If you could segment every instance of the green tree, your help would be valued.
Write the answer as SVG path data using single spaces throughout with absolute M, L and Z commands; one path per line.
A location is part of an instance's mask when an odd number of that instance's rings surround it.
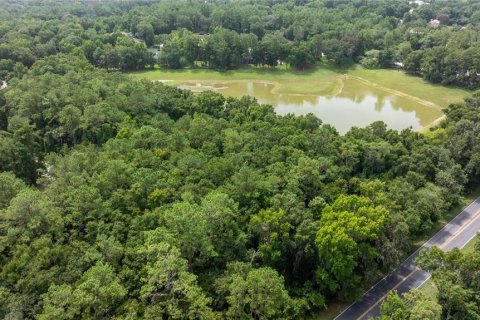
M 320 228 L 317 233 L 316 243 L 321 261 L 317 271 L 318 281 L 327 285 L 330 290 L 338 293 L 343 297 L 355 297 L 359 292 L 358 284 L 361 283 L 361 277 L 356 269 L 364 270 L 374 268 L 378 253 L 374 245 L 375 240 L 379 238 L 383 231 L 383 227 L 389 216 L 387 210 L 381 206 L 376 206 L 367 198 L 356 196 L 340 196 L 331 206 L 327 206 L 323 211 L 320 221 Z
M 187 261 L 180 257 L 180 251 L 174 247 L 162 242 L 147 242 L 146 246 L 141 249 L 140 254 L 147 256 L 147 263 L 144 267 L 144 275 L 141 279 L 142 283 L 140 294 L 142 298 L 148 303 L 145 312 L 145 317 L 167 317 L 173 319 L 182 319 L 185 317 L 193 319 L 205 319 L 212 318 L 212 311 L 208 306 L 211 301 L 202 291 L 202 290 L 196 283 L 196 276 L 187 271 Z
M 448 252 L 444 252 L 436 246 L 431 249 L 422 251 L 416 261 L 422 268 L 432 273 L 433 281 L 438 289 L 438 301 L 442 307 L 443 315 L 448 318 L 452 317 L 457 318 L 474 319 L 480 317 L 480 302 L 476 293 L 480 286 L 478 279 L 478 270 L 480 263 L 480 254 L 477 252 L 463 253 L 457 248 Z
M 274 319 L 283 318 L 285 319 L 294 318 L 293 307 L 293 302 L 284 287 L 283 279 L 275 270 L 265 267 L 255 269 L 240 267 L 240 265 L 233 265 L 231 268 L 231 274 L 226 275 L 226 278 L 222 280 L 225 290 L 227 291 L 226 300 L 228 304 L 227 316 L 232 318 L 245 319 Z

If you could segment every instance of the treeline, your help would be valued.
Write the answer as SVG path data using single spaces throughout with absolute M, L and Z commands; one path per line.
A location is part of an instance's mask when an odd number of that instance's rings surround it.
M 199 94 L 92 68 L 85 59 L 57 55 L 37 62 L 21 79 L 14 79 L 0 93 L 0 274 L 0 317 L 33 319 L 176 318 L 200 319 L 226 318 L 301 319 L 323 308 L 332 298 L 353 299 L 361 293 L 363 287 L 400 262 L 411 248 L 414 237 L 429 232 L 439 218 L 460 200 L 465 186 L 478 180 L 480 172 L 479 125 L 479 94 L 447 109 L 447 122 L 425 135 L 410 130 L 394 131 L 379 122 L 364 128 L 353 128 L 343 136 L 313 116 L 277 116 L 271 106 L 261 105 L 251 98 L 227 99 L 213 91 Z
M 153 66 L 157 62 L 167 68 L 206 67 L 225 70 L 247 65 L 273 66 L 282 63 L 298 70 L 316 66 L 322 58 L 334 64 L 347 66 L 353 63 L 360 63 L 369 68 L 390 68 L 396 63 L 408 72 L 419 75 L 432 82 L 475 88 L 480 84 L 480 42 L 479 38 L 480 6 L 479 2 L 451 1 L 436 1 L 421 5 L 400 1 L 349 1 L 345 0 L 271 1 L 169 1 L 164 0 L 121 3 L 107 2 L 92 3 L 36 2 L 27 3 L 7 2 L 2 8 L 4 12 L 0 26 L 0 78 L 5 79 L 21 74 L 24 67 L 30 67 L 36 60 L 60 53 L 82 55 L 94 66 L 118 70 L 135 70 Z M 159 57 L 146 47 L 161 48 Z
M 272 7 L 266 5 L 236 4 L 231 11 L 215 7 L 211 14 L 210 28 L 198 29 L 195 24 L 181 23 L 190 18 L 191 8 L 183 10 L 177 4 L 179 20 L 174 19 L 168 30 L 169 36 L 159 36 L 157 40 L 165 45 L 161 53 L 161 64 L 169 68 L 192 67 L 197 60 L 212 68 L 230 69 L 249 64 L 275 66 L 279 63 L 285 63 L 300 70 L 315 65 L 323 56 L 339 66 L 359 62 L 367 68 L 389 68 L 399 64 L 408 72 L 419 75 L 432 82 L 469 87 L 478 87 L 480 80 L 480 62 L 479 15 L 480 5 L 475 3 L 439 2 L 411 7 L 402 2 L 337 2 L 308 2 L 298 6 L 291 3 L 278 4 Z M 221 46 L 215 51 L 209 50 L 207 43 L 215 39 L 227 48 L 222 50 Z M 430 21 L 436 19 L 440 24 L 439 28 L 429 25 Z M 226 28 L 237 33 L 219 32 L 218 28 Z M 219 61 L 212 61 L 212 53 L 223 58 Z M 194 43 L 197 50 L 196 55 L 189 52 Z M 172 62 L 169 58 L 180 54 L 180 58 Z M 154 20 L 148 12 L 144 18 Z M 163 10 L 168 4 L 158 5 Z M 186 28 L 192 32 L 183 31 L 179 28 Z M 203 32 L 213 33 L 204 36 Z M 165 31 L 159 27 L 159 32 Z M 208 20 L 206 16 L 202 21 Z
M 316 41 L 289 42 L 280 34 L 266 35 L 260 42 L 254 34 L 240 34 L 224 28 L 216 28 L 212 34 L 204 35 L 195 34 L 185 29 L 178 30 L 166 37 L 159 58 L 160 65 L 169 68 L 195 67 L 199 61 L 204 66 L 219 69 L 234 69 L 244 65 L 268 66 L 273 67 L 285 63 L 298 69 L 306 68 L 315 64 L 321 57 L 321 53 L 316 46 Z
M 76 21 L 63 21 L 51 19 L 46 21 L 38 20 L 30 21 L 16 20 L 4 21 L 0 28 L 0 78 L 8 80 L 12 77 L 19 77 L 38 60 L 58 54 L 67 54 L 87 59 L 93 66 L 105 68 L 112 70 L 130 70 L 143 69 L 148 66 L 153 66 L 156 62 L 152 54 L 143 42 L 134 38 L 130 34 L 117 31 L 108 32 L 104 30 L 98 32 L 92 27 L 87 29 L 83 27 Z

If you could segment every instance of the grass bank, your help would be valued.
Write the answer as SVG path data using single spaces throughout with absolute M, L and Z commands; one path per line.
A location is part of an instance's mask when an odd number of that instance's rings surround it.
M 419 99 L 431 102 L 441 108 L 447 107 L 450 103 L 461 102 L 464 96 L 469 95 L 469 91 L 463 89 L 446 87 L 429 83 L 421 78 L 409 75 L 401 71 L 389 69 L 369 70 L 357 65 L 347 69 L 341 69 L 323 64 L 314 70 L 302 71 L 294 71 L 281 66 L 274 68 L 268 68 L 246 67 L 235 70 L 225 71 L 220 71 L 205 69 L 183 69 L 179 70 L 163 69 L 146 70 L 130 73 L 134 77 L 139 79 L 158 80 L 169 80 L 168 84 L 177 85 L 184 82 L 194 81 L 223 82 L 243 80 L 251 80 L 266 81 L 276 83 L 276 93 L 283 94 L 297 94 L 330 96 L 336 94 L 341 90 L 345 76 L 355 78 L 373 86 L 385 89 L 391 93 Z
M 357 66 L 349 69 L 347 74 L 362 78 L 376 84 L 381 84 L 382 86 L 420 98 L 424 100 L 430 101 L 443 108 L 452 103 L 461 102 L 463 98 L 471 94 L 471 92 L 467 90 L 459 88 L 447 87 L 437 84 L 433 84 L 419 77 L 411 75 L 399 70 L 383 69 L 367 69 Z
M 222 82 L 245 80 L 255 80 L 272 82 L 278 84 L 277 93 L 286 94 L 303 94 L 326 95 L 333 95 L 342 87 L 341 75 L 334 69 L 327 67 L 322 67 L 314 70 L 304 71 L 298 71 L 288 70 L 283 66 L 273 68 L 266 68 L 246 67 L 235 70 L 223 71 L 219 71 L 207 69 L 183 69 L 179 70 L 163 69 L 146 70 L 132 73 L 133 76 L 140 79 L 157 80 L 169 80 L 169 84 L 177 85 L 184 82 L 199 81 Z

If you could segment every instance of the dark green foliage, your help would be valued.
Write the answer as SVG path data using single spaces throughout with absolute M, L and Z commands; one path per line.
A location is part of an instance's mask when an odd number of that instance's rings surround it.
M 243 65 L 274 66 L 282 64 L 301 70 L 317 65 L 323 56 L 336 65 L 345 66 L 359 62 L 369 68 L 390 68 L 395 62 L 402 63 L 406 71 L 417 74 L 430 81 L 467 87 L 478 87 L 480 80 L 479 4 L 475 2 L 456 1 L 433 1 L 429 4 L 419 6 L 401 1 L 296 1 L 290 0 L 274 1 L 264 0 L 252 2 L 247 0 L 232 1 L 142 1 L 138 0 L 119 5 L 113 2 L 48 3 L 32 2 L 25 6 L 7 2 L 2 8 L 6 16 L 0 25 L 0 79 L 20 78 L 32 64 L 39 73 L 51 72 L 63 74 L 73 68 L 84 68 L 86 62 L 110 70 L 135 70 L 151 67 L 157 62 L 162 66 L 175 69 L 200 66 L 222 70 L 238 68 Z M 60 54 L 65 63 L 55 65 L 44 59 L 39 65 L 38 60 Z M 433 18 L 441 22 L 438 27 L 429 23 Z
M 8 87 L 0 91 L 0 317 L 10 319 L 214 319 L 219 318 L 302 319 L 324 307 L 333 298 L 354 299 L 363 287 L 397 264 L 411 248 L 415 237 L 429 232 L 441 215 L 459 202 L 464 188 L 479 180 L 480 168 L 479 132 L 480 113 L 478 93 L 446 110 L 447 120 L 426 135 L 408 130 L 397 132 L 378 122 L 364 128 L 353 128 L 343 136 L 313 116 L 277 116 L 271 106 L 261 105 L 253 98 L 233 99 L 211 92 L 199 94 L 147 81 L 138 81 L 115 70 L 143 68 L 151 62 L 145 45 L 118 31 L 126 29 L 149 44 L 164 42 L 166 51 L 159 61 L 170 67 L 194 66 L 198 58 L 211 67 L 226 69 L 249 63 L 272 66 L 285 61 L 300 69 L 315 63 L 324 53 L 338 65 L 359 58 L 364 50 L 379 50 L 378 63 L 385 66 L 393 54 L 382 47 L 401 37 L 394 17 L 404 16 L 405 23 L 427 23 L 408 14 L 409 6 L 399 2 L 370 7 L 349 1 L 254 3 L 239 2 L 231 5 L 239 10 L 225 10 L 224 3 L 140 2 L 109 3 L 62 3 L 53 9 L 49 2 L 26 4 L 9 3 L 0 13 L 0 76 L 8 80 Z M 469 304 L 477 303 L 471 291 L 458 289 L 460 300 L 446 300 L 462 318 Z M 403 41 L 400 53 L 407 58 L 427 44 L 427 39 L 412 39 Z M 357 15 L 361 14 L 383 27 L 370 34 Z M 469 12 L 451 12 L 448 22 L 460 24 Z M 437 58 L 412 60 L 412 65 L 438 64 Z M 440 9 L 434 4 L 431 10 L 418 13 L 429 18 Z M 383 40 L 376 43 L 377 32 L 388 29 Z M 428 69 L 433 78 L 444 72 Z
M 354 128 L 343 137 L 311 115 L 303 117 L 277 116 L 271 107 L 260 105 L 250 98 L 232 99 L 210 92 L 197 95 L 160 84 L 133 80 L 121 74 L 89 69 L 58 74 L 36 75 L 33 71 L 4 91 L 7 127 L 3 132 L 4 146 L 2 171 L 10 170 L 26 181 L 38 183 L 43 191 L 30 190 L 10 173 L 2 173 L 3 189 L 0 216 L 1 283 L 6 296 L 4 313 L 17 312 L 25 317 L 49 318 L 59 314 L 72 318 L 84 317 L 103 318 L 115 315 L 143 317 L 210 317 L 213 311 L 241 317 L 243 312 L 269 318 L 302 316 L 323 306 L 330 297 L 352 298 L 358 293 L 362 283 L 373 280 L 382 272 L 397 264 L 410 247 L 410 236 L 428 232 L 435 221 L 459 200 L 466 179 L 473 181 L 479 176 L 475 168 L 476 144 L 457 127 L 477 119 L 477 96 L 468 99 L 465 105 L 450 106 L 444 127 L 425 136 L 408 130 L 396 133 L 377 122 L 364 129 Z M 281 308 L 276 304 L 255 305 L 249 302 L 263 297 L 256 287 L 267 278 L 274 282 L 267 296 L 285 300 Z M 249 271 L 237 276 L 230 275 L 227 266 L 242 262 Z M 232 278 L 219 287 L 214 283 L 227 275 Z
M 417 263 L 423 268 L 432 273 L 433 281 L 438 289 L 438 302 L 442 308 L 444 318 L 461 319 L 478 319 L 480 316 L 480 301 L 478 293 L 480 288 L 479 278 L 480 258 L 480 253 L 478 250 L 471 252 L 462 253 L 458 248 L 456 248 L 446 253 L 440 249 L 435 247 L 427 251 L 423 251 L 417 259 Z

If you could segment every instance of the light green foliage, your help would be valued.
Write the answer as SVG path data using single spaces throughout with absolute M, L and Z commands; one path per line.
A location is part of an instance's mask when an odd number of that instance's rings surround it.
M 54 285 L 50 287 L 48 293 L 44 295 L 45 304 L 43 308 L 43 312 L 39 315 L 39 319 L 50 319 L 58 317 L 64 319 L 75 319 L 79 316 L 96 319 L 101 319 L 126 295 L 127 291 L 119 282 L 118 278 L 115 274 L 113 269 L 110 265 L 102 263 L 98 263 L 85 272 L 76 288 L 74 289 L 67 285 Z
M 461 318 L 466 319 L 474 319 L 480 317 L 480 301 L 477 293 L 480 287 L 478 272 L 480 265 L 480 254 L 476 252 L 463 253 L 457 248 L 445 253 L 440 249 L 435 247 L 429 250 L 422 251 L 416 262 L 423 268 L 432 273 L 433 280 L 438 290 L 438 303 L 441 305 L 443 314 L 447 317 Z
M 204 295 L 201 288 L 196 284 L 196 276 L 187 271 L 187 261 L 180 257 L 180 251 L 164 242 L 156 243 L 151 243 L 147 242 L 145 247 L 139 249 L 141 254 L 147 258 L 147 263 L 142 271 L 144 275 L 141 279 L 142 285 L 140 292 L 140 296 L 148 305 L 145 311 L 146 317 L 167 317 L 173 319 L 183 319 L 185 316 L 192 319 L 206 319 L 211 318 L 212 313 L 208 306 L 210 299 Z
M 188 260 L 190 266 L 197 259 L 207 259 L 217 255 L 212 244 L 209 234 L 209 227 L 206 215 L 198 205 L 192 204 L 185 202 L 175 204 L 172 208 L 160 213 L 161 224 L 165 226 L 164 232 L 169 233 L 174 240 L 175 244 L 180 250 L 184 258 Z
M 288 222 L 283 211 L 274 211 L 270 209 L 268 210 L 262 210 L 251 218 L 249 225 L 250 232 L 259 240 L 259 249 L 262 260 L 268 264 L 275 263 L 281 256 L 282 242 L 288 240 L 290 231 L 292 227 Z
M 390 292 L 384 301 L 381 306 L 380 316 L 375 318 L 378 320 L 417 320 L 426 319 L 437 320 L 442 319 L 442 309 L 440 305 L 437 301 L 437 295 L 429 296 L 419 291 L 413 291 L 405 294 L 404 297 L 400 297 L 396 292 Z
M 42 312 L 36 318 L 40 320 L 57 319 L 74 319 L 79 314 L 81 305 L 70 285 L 64 284 L 59 286 L 55 285 L 50 286 L 49 291 L 42 296 L 44 302 L 44 306 Z
M 390 292 L 385 300 L 382 304 L 379 319 L 383 319 L 408 320 L 409 318 L 409 309 L 405 300 L 404 300 L 394 292 Z
M 26 185 L 12 173 L 8 172 L 2 172 L 0 175 L 0 210 L 1 210 L 9 206 L 10 201 L 23 189 L 26 188 Z
M 28 189 L 25 189 L 18 193 L 16 197 L 12 199 L 10 205 L 2 214 L 0 219 L 1 223 L 1 236 L 6 246 L 23 243 L 29 243 L 38 237 L 44 235 L 48 235 L 54 237 L 61 237 L 62 228 L 64 223 L 60 214 L 60 210 L 54 206 L 50 200 L 41 192 Z
M 218 192 L 211 192 L 202 200 L 201 209 L 206 218 L 208 226 L 208 234 L 211 242 L 221 260 L 225 259 L 227 261 L 236 257 L 240 257 L 245 254 L 246 244 L 246 240 L 245 235 L 242 231 L 238 222 L 239 218 L 239 213 L 237 205 L 227 194 Z
M 229 266 L 229 271 L 223 278 L 218 280 L 218 285 L 224 292 L 228 306 L 227 314 L 228 318 L 247 319 L 255 318 L 260 319 L 289 319 L 294 318 L 293 307 L 293 302 L 284 287 L 283 278 L 273 269 L 266 267 L 256 269 L 249 266 L 237 263 Z
M 340 196 L 331 206 L 327 206 L 323 211 L 322 216 L 319 222 L 320 226 L 316 239 L 316 243 L 321 261 L 320 267 L 317 271 L 318 280 L 326 284 L 332 291 L 340 289 L 341 295 L 348 296 L 356 293 L 352 292 L 357 289 L 361 279 L 355 275 L 356 268 L 364 269 L 371 268 L 378 254 L 374 247 L 375 241 L 380 237 L 384 225 L 388 217 L 388 212 L 383 206 L 376 206 L 367 198 L 356 196 Z
M 105 315 L 126 295 L 127 291 L 120 283 L 113 269 L 109 264 L 98 263 L 94 266 L 86 271 L 75 290 L 75 295 L 83 309 L 82 313 L 85 315 L 92 315 L 95 319 Z
M 159 63 L 164 66 L 175 69 L 194 65 L 196 58 L 198 58 L 199 54 L 200 39 L 198 35 L 191 32 L 185 29 L 180 29 L 170 34 L 165 41 L 159 57 Z
M 380 67 L 380 63 L 379 59 L 380 55 L 380 51 L 378 50 L 372 50 L 365 52 L 364 58 L 363 56 L 361 62 L 362 66 L 369 69 L 373 69 L 378 68 Z

